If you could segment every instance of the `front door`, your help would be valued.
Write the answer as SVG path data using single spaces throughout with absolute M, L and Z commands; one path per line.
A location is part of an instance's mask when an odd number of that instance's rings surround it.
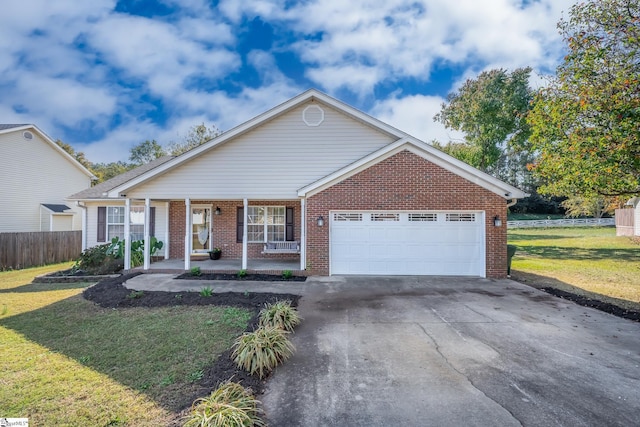
M 192 206 L 192 253 L 205 253 L 211 250 L 212 246 L 211 239 L 211 220 L 212 218 L 210 206 Z

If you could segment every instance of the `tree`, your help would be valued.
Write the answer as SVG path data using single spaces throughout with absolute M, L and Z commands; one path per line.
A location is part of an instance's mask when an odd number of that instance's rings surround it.
M 568 47 L 568 53 L 548 87 L 540 91 L 528 119 L 532 129 L 531 144 L 541 154 L 533 167 L 535 174 L 543 180 L 542 193 L 561 195 L 577 195 L 588 198 L 595 195 L 610 196 L 622 195 L 627 196 L 640 194 L 640 5 L 637 0 L 589 0 L 571 7 L 568 20 L 561 20 L 558 24 L 559 30 Z
M 221 134 L 220 130 L 214 125 L 210 128 L 207 128 L 203 122 L 202 124 L 193 126 L 189 129 L 185 138 L 180 142 L 172 142 L 168 148 L 171 155 L 179 155 L 211 140 Z
M 447 95 L 447 102 L 443 103 L 440 112 L 434 117 L 434 121 L 439 121 L 448 128 L 465 132 L 465 143 L 454 143 L 450 151 L 459 155 L 461 159 L 484 171 L 489 171 L 498 161 L 505 147 L 521 150 L 525 147 L 530 131 L 525 118 L 530 108 L 533 93 L 528 84 L 531 68 L 520 68 L 510 73 L 503 69 L 482 72 L 475 80 L 469 78 L 458 91 Z
M 91 171 L 91 164 L 88 160 L 83 152 L 76 152 L 74 148 L 69 144 L 65 143 L 59 139 L 54 142 L 69 154 L 76 160 L 86 168 Z
M 91 165 L 91 169 L 98 179 L 95 184 L 103 182 L 114 177 L 130 170 L 138 166 L 137 165 L 119 161 L 118 162 L 104 163 L 95 163 Z
M 571 217 L 588 216 L 586 217 L 600 218 L 605 214 L 614 212 L 618 208 L 622 207 L 622 200 L 618 197 L 608 197 L 598 195 L 589 197 L 579 196 L 572 196 L 560 203 L 565 210 L 567 216 Z
M 163 147 L 158 143 L 154 140 L 146 140 L 130 149 L 130 155 L 129 160 L 136 165 L 140 165 L 148 163 L 167 154 Z

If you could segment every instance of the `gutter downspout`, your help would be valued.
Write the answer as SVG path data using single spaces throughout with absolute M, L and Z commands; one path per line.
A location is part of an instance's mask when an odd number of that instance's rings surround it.
M 76 206 L 82 210 L 81 215 L 81 243 L 83 253 L 87 248 L 87 207 L 84 203 L 80 201 L 76 201 Z
M 516 204 L 518 200 L 514 198 L 512 199 L 511 200 L 511 201 L 507 203 L 506 207 L 508 208 L 515 205 Z

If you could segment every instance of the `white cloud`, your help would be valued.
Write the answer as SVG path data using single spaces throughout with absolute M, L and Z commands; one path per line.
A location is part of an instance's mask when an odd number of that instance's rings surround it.
M 433 121 L 433 117 L 441 110 L 441 104 L 446 100 L 437 96 L 414 95 L 401 98 L 391 98 L 377 102 L 371 112 L 373 116 L 425 142 L 430 143 L 434 140 L 444 143 L 451 141 L 463 141 L 463 134 L 459 132 L 446 129 L 441 123 Z

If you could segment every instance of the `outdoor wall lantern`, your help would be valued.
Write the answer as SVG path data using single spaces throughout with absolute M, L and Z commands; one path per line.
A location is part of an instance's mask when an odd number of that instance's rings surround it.
M 494 219 L 494 226 L 499 227 L 502 225 L 502 222 L 499 216 L 495 216 Z
M 216 207 L 215 211 L 215 215 L 220 215 L 221 213 L 221 209 L 218 207 Z
M 317 218 L 317 225 L 321 227 L 324 225 L 324 219 L 322 215 Z

